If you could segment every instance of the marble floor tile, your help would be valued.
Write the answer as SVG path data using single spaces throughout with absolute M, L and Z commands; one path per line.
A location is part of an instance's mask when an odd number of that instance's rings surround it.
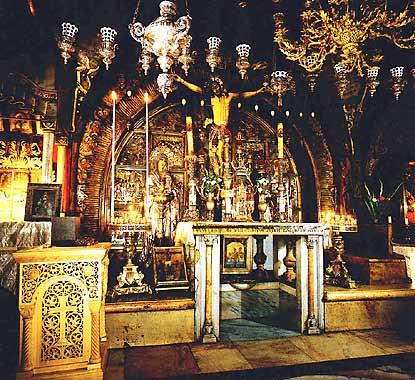
M 231 371 L 253 369 L 250 364 L 232 343 L 228 342 L 221 342 L 216 344 L 192 345 L 190 347 L 196 361 L 202 373 L 205 373 L 221 371 Z
M 244 319 L 233 319 L 231 320 L 222 320 L 220 327 L 220 336 L 221 340 L 232 341 L 257 340 L 280 338 L 300 335 L 293 331 L 270 325 Z
M 125 380 L 159 379 L 165 377 L 170 377 L 195 374 L 200 372 L 195 360 L 188 345 L 186 344 L 177 344 L 173 345 L 157 346 L 135 347 L 126 349 L 126 373 Z
M 125 354 L 123 349 L 112 349 L 108 350 L 107 357 L 107 365 L 105 369 L 104 376 L 104 380 L 124 380 L 124 371 L 125 367 L 124 358 Z
M 347 333 L 332 333 L 310 336 L 300 336 L 291 338 L 287 338 L 290 342 L 313 358 L 316 361 L 324 361 L 348 359 L 354 358 L 376 356 L 387 355 L 386 351 L 368 342 L 361 338 L 346 332 Z
M 404 335 L 403 333 L 393 330 L 376 330 L 354 331 L 350 333 L 355 336 L 361 338 L 374 345 L 380 348 L 389 354 L 393 354 L 407 352 L 415 352 L 415 341 L 411 335 Z
M 233 343 L 254 368 L 261 368 L 277 366 L 295 365 L 314 362 L 314 359 L 301 349 L 292 343 L 287 339 L 275 339 L 271 340 L 251 341 L 237 342 Z

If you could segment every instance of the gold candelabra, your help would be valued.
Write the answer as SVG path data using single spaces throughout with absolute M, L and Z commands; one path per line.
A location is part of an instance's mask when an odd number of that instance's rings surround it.
M 385 38 L 391 41 L 396 47 L 406 49 L 415 47 L 415 33 L 412 26 L 415 21 L 414 7 L 408 3 L 402 11 L 398 12 L 388 8 L 388 2 L 384 0 L 371 1 L 365 0 L 361 3 L 360 8 L 357 13 L 349 0 L 328 0 L 325 7 L 320 0 L 307 0 L 301 14 L 302 26 L 299 41 L 292 42 L 287 37 L 288 30 L 284 24 L 284 13 L 278 13 L 274 15 L 275 29 L 274 39 L 283 54 L 290 60 L 295 61 L 308 72 L 316 72 L 321 69 L 329 56 L 336 56 L 337 62 L 347 73 L 356 70 L 359 76 L 364 76 L 364 69 L 372 69 L 375 62 L 379 62 L 383 57 L 379 55 L 370 57 L 363 52 L 363 44 L 370 40 Z

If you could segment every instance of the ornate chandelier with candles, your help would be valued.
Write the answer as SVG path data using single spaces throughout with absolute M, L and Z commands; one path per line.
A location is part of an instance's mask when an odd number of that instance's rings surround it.
M 165 98 L 172 89 L 173 81 L 170 75 L 170 71 L 173 65 L 180 63 L 183 70 L 187 76 L 190 65 L 193 61 L 190 49 L 190 45 L 192 38 L 189 33 L 191 21 L 186 0 L 186 10 L 187 14 L 176 19 L 176 4 L 172 1 L 164 0 L 160 2 L 160 16 L 146 27 L 141 23 L 137 21 L 140 3 L 138 2 L 131 24 L 129 26 L 131 37 L 141 44 L 141 56 L 139 61 L 146 76 L 153 60 L 153 55 L 157 57 L 157 61 L 162 71 L 157 80 L 160 90 Z
M 384 57 L 378 53 L 371 57 L 364 52 L 364 44 L 372 40 L 383 38 L 392 42 L 397 48 L 406 49 L 415 49 L 415 34 L 413 26 L 415 21 L 414 5 L 408 3 L 404 9 L 399 12 L 389 9 L 387 0 L 363 1 L 358 9 L 354 8 L 350 0 L 329 0 L 325 2 L 318 0 L 306 0 L 304 8 L 301 14 L 302 26 L 299 40 L 293 42 L 287 38 L 288 30 L 284 23 L 284 13 L 278 13 L 274 14 L 275 30 L 274 40 L 287 59 L 295 61 L 306 70 L 306 76 L 309 80 L 310 90 L 314 88 L 316 77 L 330 55 L 334 58 L 337 81 L 340 85 L 339 92 L 344 91 L 344 86 L 347 81 L 347 75 L 353 71 L 362 78 L 366 72 L 367 86 L 371 95 L 375 93 L 378 83 L 377 76 L 379 63 Z M 402 79 L 403 70 L 393 70 L 392 75 L 394 84 L 392 88 L 397 99 L 402 91 L 404 83 Z

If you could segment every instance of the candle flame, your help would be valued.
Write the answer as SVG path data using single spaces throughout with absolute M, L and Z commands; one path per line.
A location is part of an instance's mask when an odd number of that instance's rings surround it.
M 149 94 L 146 92 L 145 91 L 144 98 L 145 102 L 148 103 L 149 101 Z
M 112 91 L 111 93 L 111 97 L 113 101 L 116 101 L 117 99 L 117 95 L 116 91 Z

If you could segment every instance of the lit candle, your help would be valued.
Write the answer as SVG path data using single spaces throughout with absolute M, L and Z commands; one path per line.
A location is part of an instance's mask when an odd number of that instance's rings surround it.
M 192 117 L 190 116 L 186 116 L 186 129 L 187 139 L 188 151 L 188 155 L 193 155 L 194 153 L 193 133 L 192 130 Z
M 116 103 L 117 95 L 115 91 L 112 91 L 111 96 L 113 103 L 113 110 L 112 133 L 112 137 L 111 156 L 112 162 L 111 191 L 111 202 L 110 211 L 111 223 L 115 223 L 115 192 L 114 194 L 115 188 L 115 107 Z
M 277 142 L 278 154 L 278 158 L 283 158 L 283 123 L 278 123 L 277 126 Z

